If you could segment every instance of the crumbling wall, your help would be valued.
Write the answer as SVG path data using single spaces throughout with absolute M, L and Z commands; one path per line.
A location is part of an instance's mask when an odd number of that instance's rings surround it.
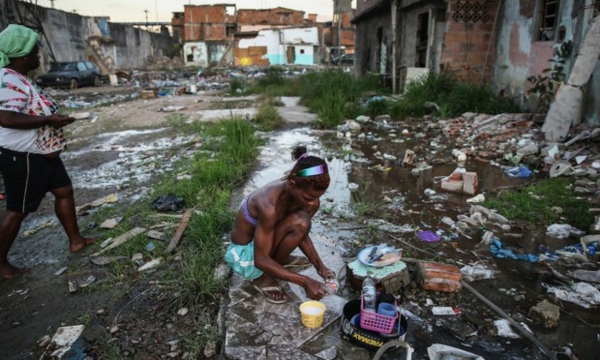
M 354 67 L 356 75 L 362 75 L 368 72 L 380 72 L 381 54 L 381 43 L 385 44 L 386 48 L 391 50 L 392 40 L 392 28 L 390 11 L 375 13 L 368 18 L 362 20 L 356 24 L 356 38 L 355 47 L 358 51 L 355 52 L 355 63 Z M 386 64 L 391 62 L 385 61 Z
M 517 1 L 505 1 L 501 13 L 496 46 L 496 55 L 494 77 L 494 85 L 497 91 L 512 98 L 524 107 L 527 102 L 527 91 L 531 85 L 525 80 L 531 76 L 541 74 L 544 69 L 552 67 L 549 61 L 553 56 L 555 47 L 561 45 L 553 40 L 549 41 L 538 41 L 538 29 L 541 1 L 521 0 Z M 571 1 L 561 1 L 561 7 L 556 29 L 564 25 L 565 35 L 564 41 L 573 40 L 571 11 L 573 5 Z M 559 34 L 554 34 L 556 39 Z
M 122 69 L 131 69 L 143 66 L 149 57 L 159 57 L 165 55 L 166 52 L 170 50 L 173 45 L 171 37 L 153 33 L 136 28 L 127 25 L 114 23 L 109 23 L 111 37 L 115 36 L 122 40 L 114 43 L 116 54 L 115 67 Z

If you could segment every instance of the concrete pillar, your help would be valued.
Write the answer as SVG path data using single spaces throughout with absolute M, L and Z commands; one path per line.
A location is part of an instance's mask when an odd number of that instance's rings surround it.
M 595 67 L 597 61 L 600 56 L 600 15 L 592 20 L 590 24 L 566 84 L 560 87 L 557 93 L 548 113 L 542 130 L 544 131 L 546 140 L 554 142 L 561 141 L 565 139 L 572 124 L 578 121 L 582 111 L 582 101 L 583 95 L 580 87 L 584 85 L 588 82 Z

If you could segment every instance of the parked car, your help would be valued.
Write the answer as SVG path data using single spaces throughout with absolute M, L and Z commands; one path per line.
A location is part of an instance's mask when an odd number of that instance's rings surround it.
M 52 64 L 49 72 L 36 78 L 36 82 L 39 86 L 64 87 L 72 89 L 76 89 L 80 86 L 87 85 L 91 85 L 98 86 L 100 83 L 100 71 L 93 63 L 86 61 L 77 61 L 73 62 L 61 62 Z
M 354 63 L 354 54 L 342 54 L 341 56 L 333 58 L 332 61 L 333 64 L 338 65 L 338 64 L 345 65 L 353 65 Z

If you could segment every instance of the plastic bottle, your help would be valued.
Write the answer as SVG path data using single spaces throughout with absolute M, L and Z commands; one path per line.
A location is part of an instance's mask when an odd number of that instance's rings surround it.
M 330 278 L 325 281 L 325 285 L 327 289 L 328 294 L 336 294 L 339 288 L 339 282 L 334 278 Z
M 363 310 L 366 311 L 376 313 L 376 292 L 375 283 L 373 279 L 368 274 L 363 283 L 362 292 Z

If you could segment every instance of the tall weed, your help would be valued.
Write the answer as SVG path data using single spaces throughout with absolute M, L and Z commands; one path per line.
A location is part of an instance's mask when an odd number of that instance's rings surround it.
M 330 128 L 334 127 L 347 117 L 355 116 L 357 105 L 365 94 L 372 91 L 376 91 L 380 92 L 384 91 L 381 86 L 377 77 L 371 76 L 365 76 L 356 80 L 352 75 L 339 70 L 328 70 L 324 72 L 316 72 L 303 75 L 300 79 L 300 94 L 302 101 L 310 110 L 318 115 L 320 124 L 324 127 Z
M 444 114 L 437 114 L 446 117 L 454 117 L 466 112 L 474 112 L 492 114 L 507 112 L 518 112 L 519 108 L 511 100 L 502 98 L 496 95 L 487 87 L 483 85 L 462 82 L 451 74 L 443 73 L 430 73 L 429 75 L 412 82 L 407 85 L 402 99 L 391 105 L 391 115 L 395 118 L 402 119 L 408 117 L 420 117 L 426 114 L 424 104 L 428 102 L 433 102 L 439 105 Z

